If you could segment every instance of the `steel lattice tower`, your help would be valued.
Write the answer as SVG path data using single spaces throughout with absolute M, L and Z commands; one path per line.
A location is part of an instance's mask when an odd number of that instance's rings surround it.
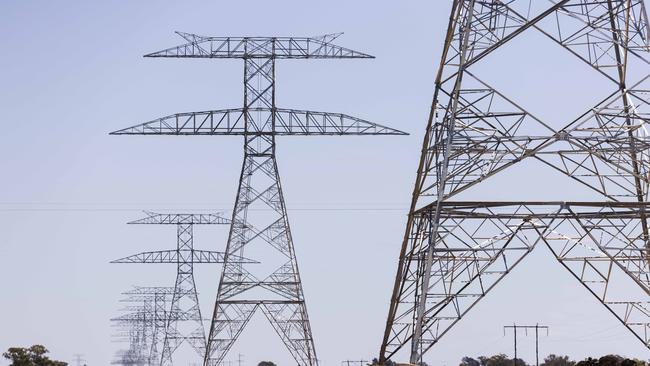
M 168 250 L 140 253 L 113 261 L 110 263 L 175 263 L 177 267 L 177 275 L 167 322 L 164 328 L 162 354 L 160 358 L 158 353 L 152 353 L 155 357 L 155 364 L 168 365 L 172 363 L 172 353 L 184 342 L 188 342 L 201 358 L 205 355 L 206 345 L 205 329 L 203 323 L 194 278 L 193 269 L 195 263 L 224 263 L 224 253 L 219 252 L 193 249 L 193 225 L 228 225 L 231 221 L 215 214 L 160 214 L 146 211 L 147 217 L 128 223 L 131 224 L 166 225 L 177 225 L 177 250 Z M 237 263 L 257 263 L 246 259 L 234 255 L 231 260 Z
M 130 312 L 110 320 L 115 324 L 126 329 L 124 335 L 129 342 L 129 349 L 118 353 L 117 358 L 113 363 L 127 365 L 159 365 L 159 348 L 163 343 L 168 314 L 166 306 L 174 291 L 172 287 L 142 287 L 136 286 L 131 290 L 124 292 L 127 297 L 119 302 L 136 303 L 141 305 L 129 306 L 121 310 Z
M 380 354 L 380 363 L 392 358 L 403 348 L 413 364 L 421 362 L 424 354 L 540 242 L 548 247 L 560 263 L 647 347 L 650 341 L 650 277 L 648 253 L 648 198 L 650 141 L 646 128 L 650 115 L 648 20 L 643 0 L 558 0 L 535 3 L 544 7 L 536 14 L 529 14 L 530 2 L 521 0 L 454 0 L 435 86 L 435 90 L 410 208 Z M 474 65 L 490 63 L 488 56 L 506 46 L 525 32 L 537 32 L 567 51 L 611 83 L 611 92 L 571 122 L 545 123 L 479 77 Z M 594 192 L 605 201 L 583 202 L 530 202 L 453 201 L 457 196 L 511 167 L 530 160 L 538 161 Z
M 178 114 L 114 132 L 112 134 L 143 135 L 240 135 L 244 137 L 244 158 L 220 283 L 208 340 L 204 365 L 219 364 L 258 308 L 262 311 L 284 343 L 295 360 L 301 365 L 317 365 L 317 359 L 287 216 L 276 160 L 276 136 L 296 135 L 403 135 L 400 131 L 342 114 L 277 108 L 276 104 L 275 81 L 275 65 L 277 59 L 337 59 L 368 58 L 372 56 L 335 45 L 331 43 L 340 33 L 311 38 L 285 37 L 208 37 L 178 32 L 188 43 L 147 55 L 147 57 L 230 58 L 244 59 L 244 108 Z M 243 255 L 244 248 L 259 247 L 258 245 L 274 248 L 277 258 L 263 258 L 268 268 L 264 273 L 254 273 L 248 268 L 231 260 L 236 255 Z

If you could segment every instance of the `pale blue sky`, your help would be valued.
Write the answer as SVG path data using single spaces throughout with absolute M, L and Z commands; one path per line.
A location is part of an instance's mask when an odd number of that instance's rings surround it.
M 181 43 L 174 30 L 210 35 L 285 35 L 306 36 L 345 31 L 338 44 L 375 55 L 375 60 L 282 61 L 277 66 L 278 106 L 345 113 L 411 132 L 409 137 L 286 137 L 279 140 L 278 161 L 317 349 L 322 365 L 339 365 L 345 359 L 370 359 L 378 354 L 397 257 L 448 14 L 450 1 L 338 1 L 318 2 L 284 1 L 211 2 L 207 1 L 0 1 L 0 108 L 3 120 L 0 136 L 0 233 L 0 285 L 4 292 L 0 304 L 0 349 L 42 342 L 56 359 L 71 360 L 74 353 L 83 353 L 89 365 L 106 365 L 119 345 L 110 342 L 110 317 L 117 315 L 119 293 L 131 285 L 173 285 L 174 265 L 108 265 L 110 260 L 140 251 L 174 247 L 174 228 L 124 225 L 140 216 L 139 209 L 229 210 L 233 202 L 243 151 L 240 137 L 110 137 L 107 132 L 177 112 L 237 107 L 242 104 L 242 66 L 240 61 L 143 59 L 141 55 Z M 511 336 L 503 337 L 502 325 L 515 323 L 546 323 L 552 330 L 542 340 L 540 352 L 568 354 L 576 358 L 610 352 L 648 359 L 650 353 L 540 247 L 424 358 L 432 365 L 454 365 L 464 356 L 511 352 Z M 566 121 L 606 94 L 610 86 L 541 37 L 533 35 L 513 43 L 498 62 L 477 67 L 483 77 L 545 119 Z M 593 199 L 558 176 L 517 180 L 516 170 L 490 182 L 474 195 L 489 199 Z M 262 317 L 256 318 L 233 349 L 230 360 L 242 353 L 248 366 L 266 358 L 288 366 L 291 360 Z M 204 266 L 195 271 L 205 316 L 211 315 L 219 266 Z M 196 247 L 220 251 L 225 244 L 226 227 L 196 228 Z M 521 356 L 534 362 L 533 337 L 521 337 Z M 517 171 L 538 173 L 536 165 Z M 558 91 L 557 83 L 572 80 Z

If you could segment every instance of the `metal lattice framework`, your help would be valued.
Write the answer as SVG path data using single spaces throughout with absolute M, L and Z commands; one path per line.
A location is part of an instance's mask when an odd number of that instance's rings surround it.
M 275 101 L 275 65 L 277 59 L 309 59 L 372 58 L 368 55 L 332 44 L 339 33 L 317 37 L 207 37 L 184 33 L 177 33 L 186 40 L 186 44 L 150 54 L 146 57 L 231 58 L 244 59 L 244 108 L 177 114 L 114 132 L 112 134 L 143 135 L 240 135 L 244 137 L 244 158 L 220 283 L 209 335 L 204 365 L 220 364 L 255 312 L 260 309 L 284 343 L 292 356 L 301 365 L 314 365 L 318 363 L 288 220 L 276 160 L 276 137 L 290 135 L 405 135 L 403 132 L 343 114 L 277 108 Z M 244 254 L 244 250 L 266 250 L 258 271 L 231 259 Z
M 159 349 L 163 343 L 166 325 L 169 314 L 165 308 L 172 295 L 174 289 L 170 287 L 141 287 L 135 286 L 132 290 L 122 293 L 128 296 L 120 301 L 132 304 L 140 304 L 127 306 L 124 310 L 129 312 L 110 320 L 123 330 L 117 334 L 118 340 L 124 340 L 129 342 L 129 348 L 118 352 L 112 364 L 133 365 L 159 365 Z
M 204 356 L 206 348 L 205 328 L 203 324 L 194 277 L 194 263 L 223 263 L 225 255 L 220 252 L 193 249 L 193 225 L 227 225 L 231 221 L 216 214 L 163 214 L 151 212 L 145 212 L 147 216 L 128 224 L 159 225 L 177 225 L 177 248 L 173 250 L 168 250 L 140 253 L 116 260 L 110 263 L 173 263 L 177 265 L 177 274 L 169 312 L 172 316 L 168 317 L 163 331 L 162 354 L 151 352 L 157 365 L 170 365 L 172 361 L 172 354 L 186 341 L 197 353 L 200 358 Z M 238 263 L 257 263 L 241 257 L 235 257 L 231 259 Z
M 422 361 L 422 356 L 540 242 L 548 246 L 559 262 L 645 345 L 650 346 L 650 328 L 647 202 L 650 167 L 650 148 L 646 125 L 650 120 L 650 91 L 648 69 L 648 20 L 643 0 L 558 0 L 544 2 L 538 13 L 530 14 L 530 2 L 518 0 L 454 0 L 435 86 L 434 98 L 426 132 L 380 354 L 380 363 L 393 358 L 403 349 L 414 364 Z M 613 84 L 611 93 L 574 120 L 558 124 L 544 122 L 478 77 L 474 64 L 490 62 L 485 58 L 525 32 L 538 32 L 583 62 Z M 458 195 L 510 167 L 532 158 L 565 175 L 606 200 L 601 202 L 473 202 L 453 201 Z

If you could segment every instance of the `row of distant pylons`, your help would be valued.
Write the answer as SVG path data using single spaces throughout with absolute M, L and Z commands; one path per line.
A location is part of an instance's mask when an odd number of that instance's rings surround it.
M 650 139 L 647 127 L 650 120 L 650 25 L 643 0 L 597 0 L 499 1 L 453 0 L 416 179 L 378 362 L 406 359 L 413 364 L 421 363 L 425 354 L 539 244 L 546 246 L 561 265 L 644 345 L 650 348 L 650 230 L 647 218 L 650 208 Z M 275 60 L 283 58 L 369 58 L 364 54 L 333 45 L 336 34 L 313 38 L 219 38 L 182 34 L 187 44 L 148 55 L 154 57 L 244 58 L 244 108 L 179 114 L 121 130 L 113 134 L 150 135 L 242 135 L 244 139 L 244 162 L 232 216 L 229 220 L 230 232 L 223 258 L 213 252 L 214 260 L 223 259 L 223 267 L 209 333 L 197 347 L 205 366 L 219 365 L 257 308 L 267 317 L 299 365 L 318 365 L 275 160 L 275 137 L 285 135 L 398 135 L 402 132 L 341 114 L 282 109 L 275 106 Z M 529 33 L 536 33 L 567 53 L 611 86 L 586 112 L 565 121 L 544 121 L 478 75 L 492 69 L 475 66 L 499 63 L 498 57 L 516 58 L 518 53 L 496 52 Z M 481 190 L 492 177 L 527 162 L 535 162 L 557 173 L 596 198 L 591 201 L 572 202 L 557 191 L 558 200 L 485 201 L 494 192 Z M 187 320 L 170 305 L 164 340 L 159 363 L 170 362 L 176 340 L 172 322 Z M 250 251 L 257 243 L 275 248 L 281 259 L 276 270 L 260 274 L 255 271 L 256 262 L 267 263 L 270 258 L 256 258 Z M 161 261 L 165 254 L 144 253 L 123 261 Z M 534 170 L 534 180 L 543 181 L 547 172 Z M 269 296 L 248 298 L 254 289 Z M 152 213 L 145 221 L 163 217 Z M 181 263 L 178 248 L 174 263 Z M 594 95 L 596 87 L 583 91 Z
M 146 217 L 130 223 L 135 224 L 164 224 L 177 226 L 177 248 L 172 250 L 141 253 L 113 261 L 117 263 L 174 263 L 178 266 L 175 287 L 136 288 L 125 293 L 125 301 L 139 303 L 136 307 L 126 307 L 124 315 L 113 319 L 123 330 L 119 334 L 130 346 L 118 353 L 115 363 L 137 365 L 172 365 L 174 353 L 183 343 L 189 344 L 204 365 L 222 365 L 226 355 L 257 310 L 264 314 L 299 365 L 314 365 L 318 363 L 295 254 L 276 162 L 276 137 L 294 135 L 406 135 L 403 132 L 343 114 L 279 108 L 275 105 L 275 68 L 277 59 L 320 59 L 373 58 L 366 54 L 332 44 L 340 33 L 308 38 L 286 37 L 206 37 L 178 32 L 188 43 L 151 54 L 145 57 L 231 58 L 244 59 L 244 107 L 240 108 L 177 114 L 114 132 L 118 135 L 242 135 L 244 140 L 244 159 L 232 216 L 228 219 L 218 214 L 164 213 L 146 212 Z M 222 263 L 222 271 L 208 336 L 206 336 L 193 273 L 194 263 Z M 229 225 L 230 231 L 224 252 L 193 249 L 193 225 L 216 224 Z M 275 256 L 256 257 L 255 253 L 262 246 L 273 248 Z

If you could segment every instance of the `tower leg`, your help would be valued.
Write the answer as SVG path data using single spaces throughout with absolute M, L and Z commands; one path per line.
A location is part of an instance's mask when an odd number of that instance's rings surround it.
M 166 314 L 166 293 L 158 293 L 154 295 L 154 325 L 151 348 L 149 356 L 149 365 L 159 365 L 161 360 L 160 346 L 164 346 L 167 323 Z
M 396 311 L 397 316 L 393 320 L 385 350 L 387 360 L 410 343 L 411 363 L 421 363 L 421 357 L 516 266 L 532 251 L 538 241 L 531 224 L 527 222 L 510 222 L 494 217 L 474 217 L 470 214 L 464 218 L 443 208 L 439 214 L 440 222 L 435 226 L 433 222 L 433 212 L 424 212 L 414 217 L 414 230 L 409 237 L 410 248 L 405 257 L 404 270 Z M 417 320 L 421 321 L 420 335 L 416 338 L 414 334 Z M 426 253 L 432 253 L 430 266 L 425 265 Z M 422 302 L 425 306 L 422 311 L 424 315 L 420 317 L 418 307 Z M 433 226 L 437 227 L 436 235 L 432 234 Z
M 166 329 L 161 364 L 164 366 L 172 364 L 172 354 L 183 342 L 187 342 L 196 352 L 200 357 L 204 357 L 206 345 L 205 331 L 202 318 L 193 273 L 193 224 L 178 224 L 177 229 L 177 254 L 178 258 L 177 277 Z
M 644 235 L 644 227 L 640 223 L 646 219 L 641 217 L 632 209 L 620 209 L 625 215 L 616 214 L 617 208 L 605 207 L 599 210 L 599 215 L 592 214 L 587 218 L 580 217 L 580 213 L 572 212 L 575 216 L 569 219 L 556 219 L 544 232 L 540 232 L 546 245 L 560 263 L 565 268 L 627 328 L 647 346 L 650 346 L 650 308 L 648 298 L 649 291 L 647 279 L 648 273 L 645 253 L 645 240 L 637 240 Z M 620 291 L 621 287 L 627 290 Z

